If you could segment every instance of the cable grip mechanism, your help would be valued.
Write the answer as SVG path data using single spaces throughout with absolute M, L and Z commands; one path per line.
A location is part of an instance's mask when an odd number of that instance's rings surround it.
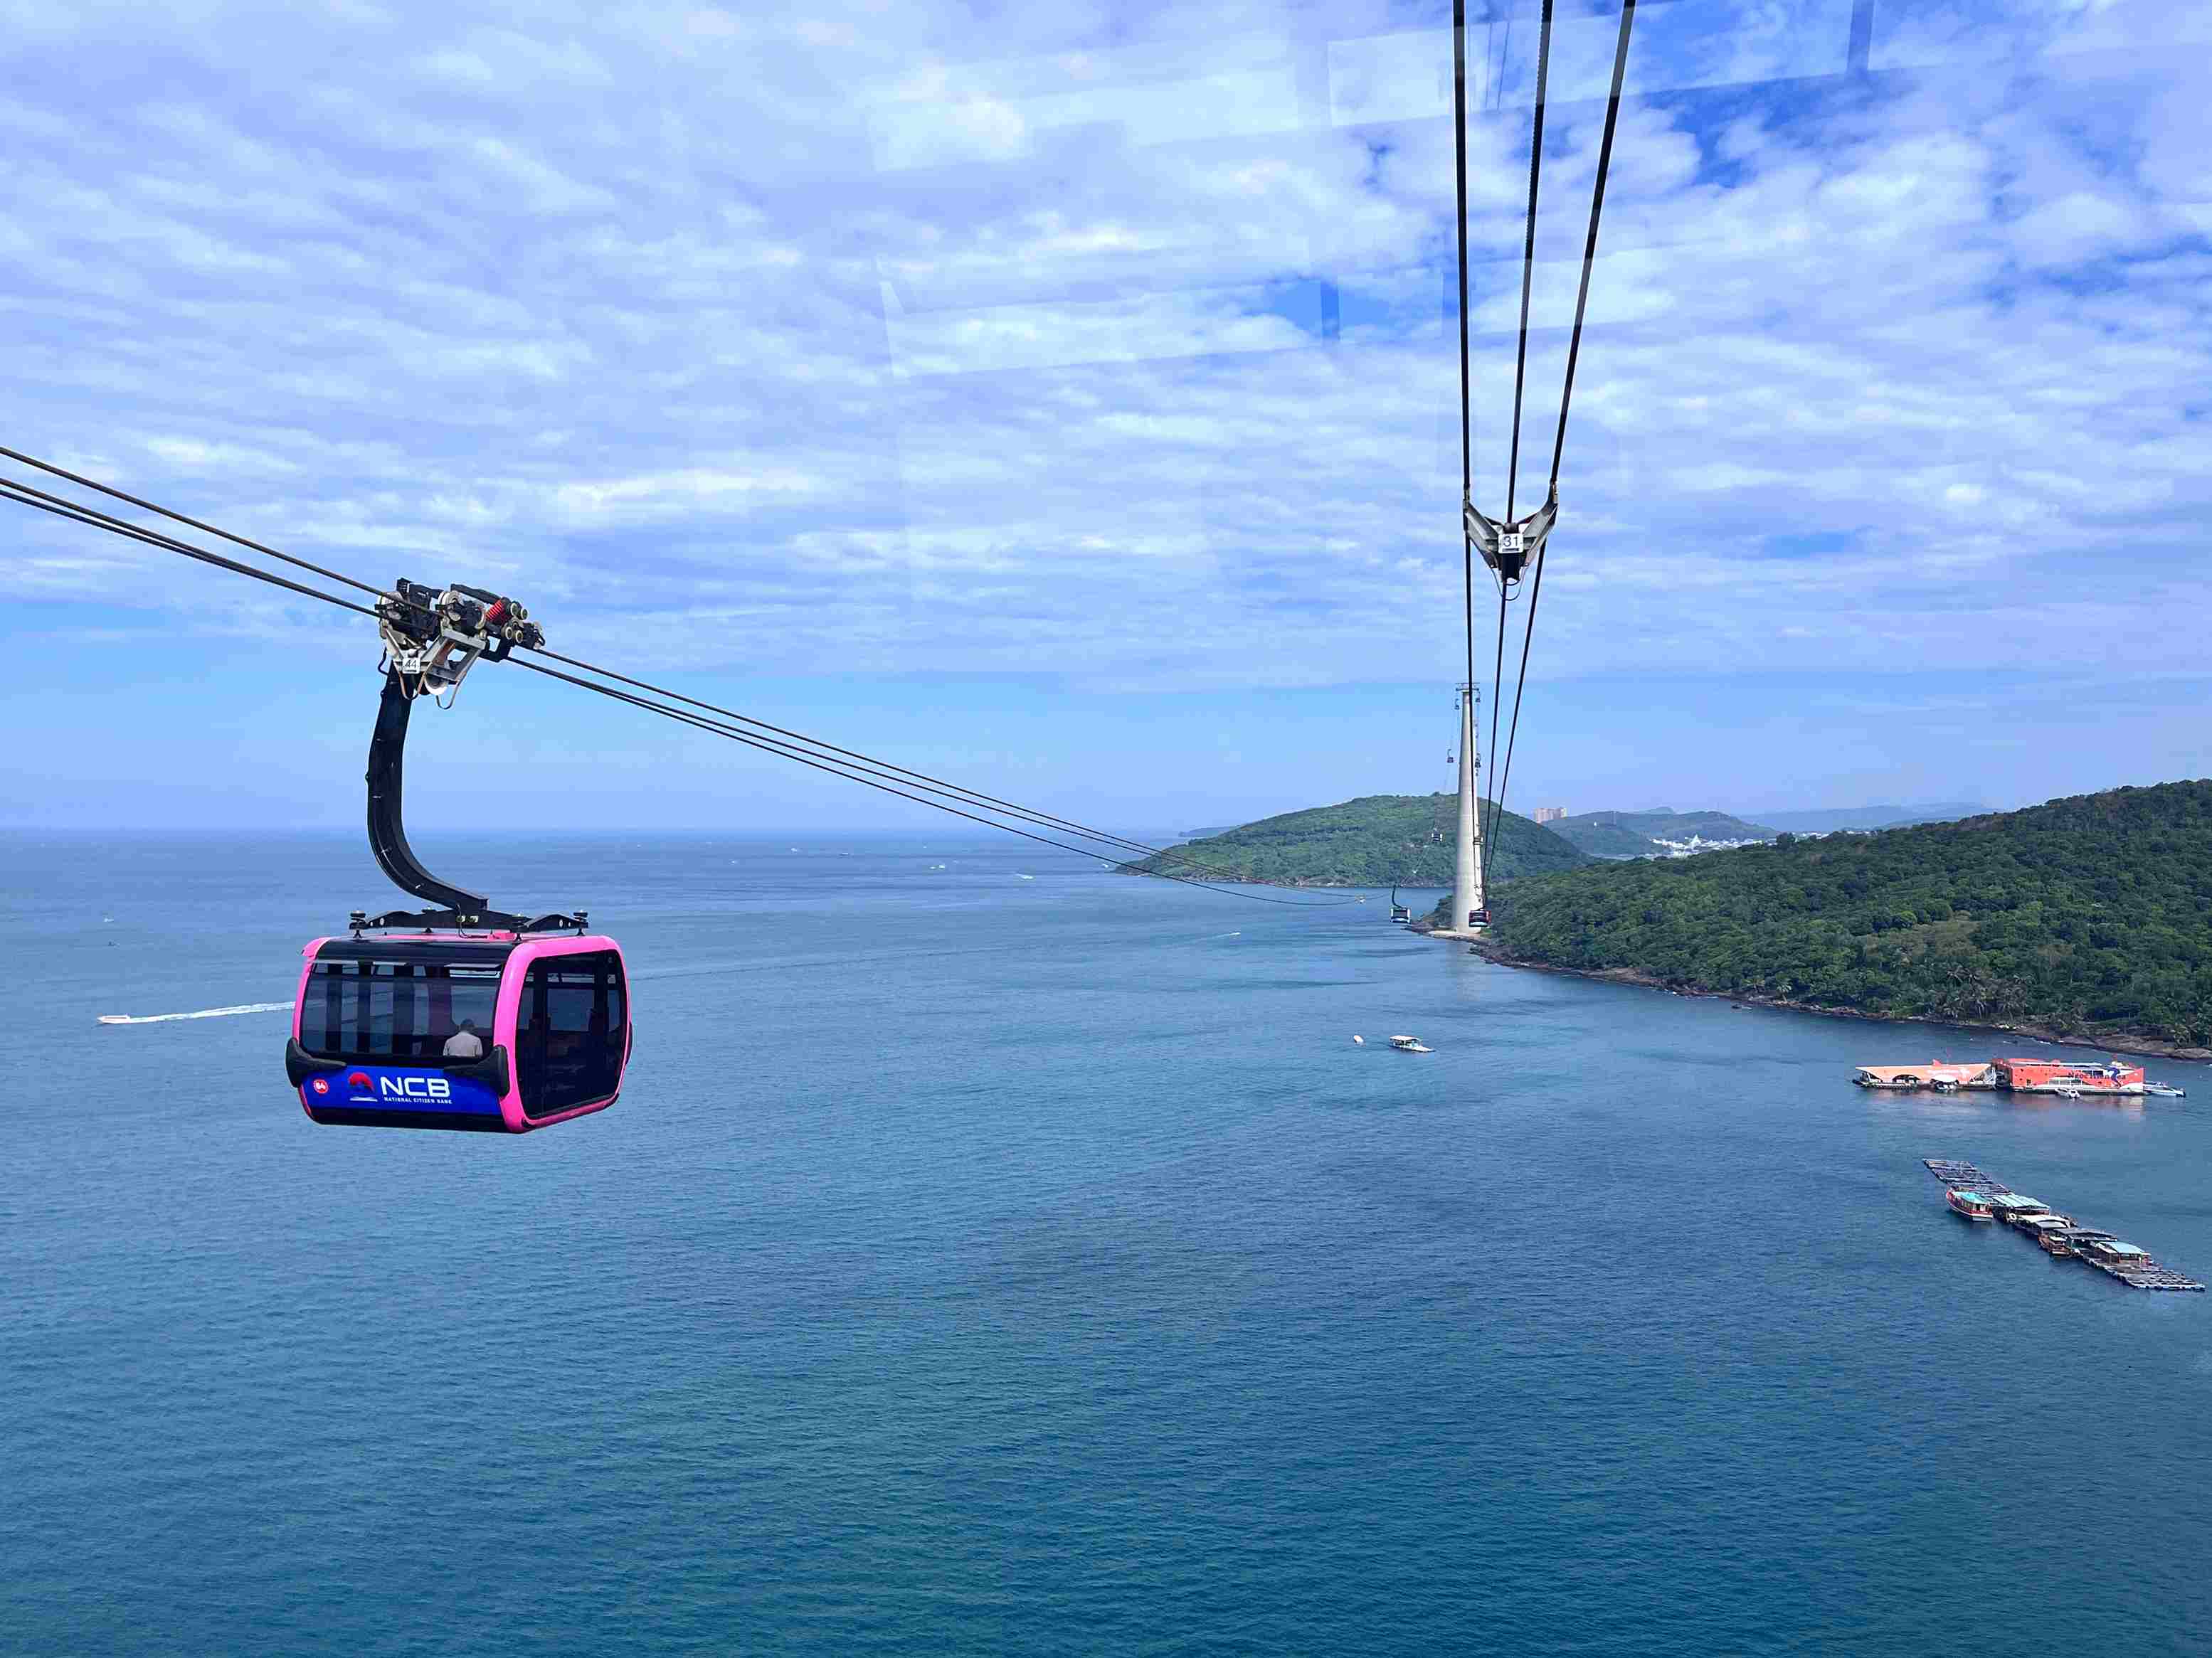
M 518 601 L 487 590 L 457 584 L 441 589 L 399 578 L 392 593 L 379 598 L 376 611 L 386 664 L 410 699 L 427 694 L 447 708 L 471 668 L 480 659 L 503 661 L 514 647 L 542 647 L 545 635 Z

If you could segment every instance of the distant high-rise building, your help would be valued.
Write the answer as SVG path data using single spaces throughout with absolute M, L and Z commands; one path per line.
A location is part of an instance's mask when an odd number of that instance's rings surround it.
M 1540 806 L 1534 809 L 1532 820 L 1538 824 L 1546 824 L 1562 819 L 1568 814 L 1565 806 Z

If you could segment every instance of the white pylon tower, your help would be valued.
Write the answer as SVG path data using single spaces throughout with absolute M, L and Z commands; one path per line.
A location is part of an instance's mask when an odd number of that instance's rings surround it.
M 1454 901 L 1449 931 L 1466 931 L 1472 917 L 1485 909 L 1481 829 L 1479 799 L 1480 756 L 1476 748 L 1474 708 L 1478 692 L 1471 683 L 1460 686 L 1461 726 L 1459 741 L 1458 811 Z

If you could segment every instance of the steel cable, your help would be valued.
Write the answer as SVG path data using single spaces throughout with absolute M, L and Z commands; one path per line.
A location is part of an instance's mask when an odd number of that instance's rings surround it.
M 1600 228 L 1600 222 L 1616 131 L 1637 0 L 1624 0 L 1607 110 L 1595 180 L 1593 197 L 1559 413 L 1550 479 L 1552 487 L 1556 489 Z
M 838 763 L 857 762 L 897 776 L 894 779 L 946 793 L 990 810 L 1015 814 L 1040 827 L 1055 828 L 1152 857 L 1164 857 L 1224 879 L 1243 880 L 1233 871 L 1051 814 L 1031 809 L 927 774 L 778 726 L 771 723 L 543 647 L 531 647 L 535 654 L 633 688 L 782 738 L 820 753 L 839 756 Z
M 710 729 L 756 748 L 998 829 L 1091 858 L 1102 853 L 1034 835 L 929 795 L 933 794 L 1153 858 L 1164 859 L 1224 881 L 1263 884 L 1235 871 L 1026 807 L 746 716 L 556 653 L 540 652 L 552 659 L 767 731 L 789 742 L 758 739 L 645 701 L 527 663 L 519 665 Z M 64 519 L 181 556 L 375 619 L 376 610 L 314 588 L 14 479 L 0 477 L 0 496 Z M 386 591 L 237 536 L 2 446 L 1 452 L 110 495 L 383 598 Z M 1218 891 L 1229 888 L 1155 869 L 1140 871 Z M 1304 907 L 1357 900 L 1267 900 Z M 869 778 L 906 782 L 929 793 L 918 795 Z M 1117 867 L 1137 868 L 1133 860 L 1105 859 Z M 1235 892 L 1231 896 L 1257 898 L 1259 895 Z
M 1455 152 L 1455 157 L 1460 403 L 1462 447 L 1462 505 L 1471 503 L 1472 471 L 1471 397 L 1469 357 L 1468 275 L 1467 248 L 1468 191 L 1465 72 L 1465 0 L 1454 0 Z M 1471 541 L 1463 542 L 1463 576 L 1467 682 L 1471 687 L 1474 682 L 1473 547 Z
M 194 519 L 26 453 L 0 445 L 0 454 L 71 482 L 295 566 L 379 597 L 385 597 L 385 590 Z
M 1549 479 L 1551 491 L 1556 493 L 1601 222 L 1602 207 L 1616 133 L 1637 0 L 1624 0 L 1595 177 Z M 1530 589 L 1513 706 L 1495 802 L 1495 820 L 1502 829 L 1536 613 L 1540 604 L 1547 549 L 1540 546 Z M 1495 858 L 1494 844 L 1486 848 L 1487 858 Z M 1532 213 L 1535 185 L 1532 172 Z M 1501 613 L 1500 651 L 1503 644 L 1503 616 Z M 1516 424 L 1520 413 L 1516 390 Z M 1493 708 L 1493 744 L 1496 711 Z
M 13 480 L 0 477 L 0 496 L 71 521 L 165 550 L 371 617 L 378 613 L 373 609 L 182 542 Z
M 510 658 L 516 665 L 766 752 L 797 761 L 802 765 L 989 827 L 1086 858 L 1099 858 L 1097 851 L 1036 834 L 896 786 L 840 764 L 812 757 L 793 747 L 750 735 L 727 724 L 538 664 Z M 1116 867 L 1253 901 L 1302 908 L 1321 907 L 1358 900 L 1344 899 L 1311 901 L 1276 898 L 1243 891 L 1159 870 L 1147 869 L 1133 860 L 1103 859 Z
M 1514 520 L 1533 276 L 1533 258 L 1537 224 L 1549 51 L 1553 18 L 1553 0 L 1542 0 L 1536 88 L 1533 118 L 1528 197 L 1524 239 L 1524 264 L 1521 301 L 1508 485 L 1507 522 Z

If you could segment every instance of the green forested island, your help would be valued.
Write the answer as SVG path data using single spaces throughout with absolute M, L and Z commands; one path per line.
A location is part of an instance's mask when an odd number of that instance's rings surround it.
M 1492 901 L 1495 924 L 1487 950 L 1501 960 L 1634 977 L 1663 986 L 1832 1011 L 2006 1026 L 2031 1033 L 2160 1050 L 2212 1048 L 2212 780 L 2113 790 L 1953 823 L 1807 838 L 1674 860 L 1601 863 L 1518 884 Z
M 1186 843 L 1172 850 L 1185 857 L 1243 879 L 1308 886 L 1449 887 L 1452 879 L 1458 796 L 1442 793 L 1430 795 L 1364 797 L 1337 805 L 1280 815 Z M 1572 868 L 1589 861 L 1575 847 L 1526 818 L 1509 811 L 1504 815 L 1492 865 L 1492 879 L 1499 884 L 1525 875 Z M 1134 866 L 1146 872 L 1190 872 L 1173 860 L 1156 856 Z

